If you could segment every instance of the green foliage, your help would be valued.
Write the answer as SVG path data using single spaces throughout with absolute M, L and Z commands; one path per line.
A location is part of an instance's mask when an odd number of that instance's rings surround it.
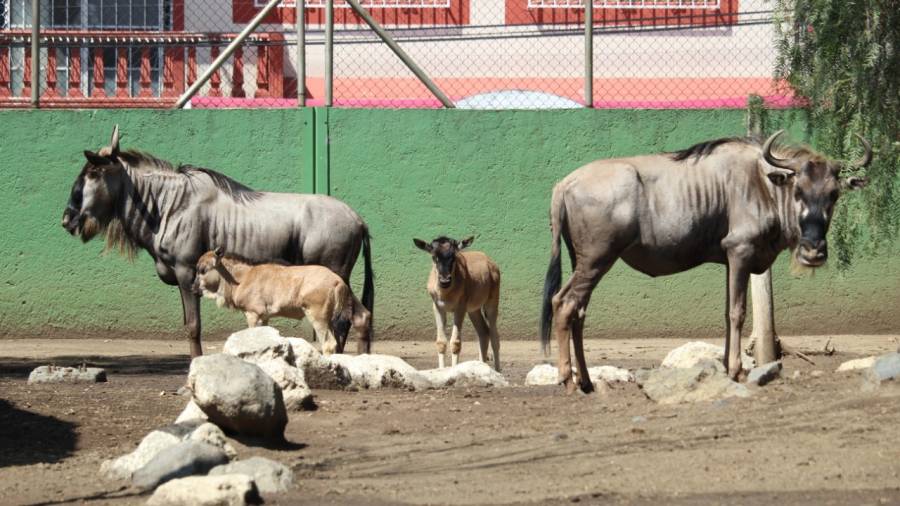
M 876 158 L 864 174 L 869 177 L 869 186 L 861 192 L 850 192 L 844 195 L 834 219 L 831 240 L 839 266 L 847 267 L 856 253 L 866 253 L 893 241 L 900 222 L 900 83 L 900 0 L 776 0 L 776 20 L 778 59 L 775 77 L 785 80 L 798 95 L 806 99 L 813 144 L 832 157 L 856 158 L 862 149 L 852 133 L 860 133 L 872 142 Z

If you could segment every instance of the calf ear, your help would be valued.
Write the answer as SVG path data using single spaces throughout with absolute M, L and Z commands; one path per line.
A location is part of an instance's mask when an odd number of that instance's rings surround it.
M 110 160 L 107 158 L 91 151 L 85 150 L 84 155 L 88 162 L 89 162 L 94 166 L 98 168 L 105 166 L 110 164 Z
M 853 177 L 842 178 L 841 185 L 843 189 L 853 190 L 858 189 L 865 187 L 868 183 L 868 177 L 861 177 L 851 176 Z
M 217 259 L 218 257 L 219 259 L 223 257 L 225 253 L 223 246 L 219 246 L 215 248 L 214 253 Z
M 458 242 L 458 249 L 464 249 L 470 246 L 474 241 L 474 236 L 470 236 L 462 241 Z
M 415 246 L 420 249 L 428 253 L 432 253 L 433 249 L 431 244 L 419 239 L 414 238 L 413 241 Z
M 794 171 L 782 169 L 775 169 L 766 173 L 766 177 L 776 186 L 782 186 L 788 183 L 796 175 Z

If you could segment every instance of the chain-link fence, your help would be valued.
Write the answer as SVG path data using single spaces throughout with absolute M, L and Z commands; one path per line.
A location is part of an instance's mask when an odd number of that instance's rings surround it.
M 342 107 L 442 107 L 442 102 L 409 67 L 418 67 L 457 108 L 563 108 L 570 107 L 675 108 L 743 107 L 749 94 L 766 96 L 771 104 L 789 103 L 791 93 L 772 79 L 775 49 L 771 4 L 765 0 L 593 0 L 592 30 L 586 30 L 584 0 L 357 0 L 373 21 L 408 54 L 412 64 L 407 66 L 346 0 L 333 0 L 333 44 L 328 44 L 327 0 L 305 0 L 303 37 L 306 104 Z M 297 105 L 298 60 L 298 10 L 293 0 L 50 0 L 36 0 L 40 8 L 40 63 L 33 76 L 31 42 L 33 0 L 0 0 L 0 107 L 29 107 L 35 78 L 38 82 L 41 107 L 172 107 L 198 80 L 206 82 L 186 103 L 191 107 L 292 107 Z M 230 54 L 225 51 L 255 17 L 263 22 Z M 224 63 L 207 76 L 218 56 Z

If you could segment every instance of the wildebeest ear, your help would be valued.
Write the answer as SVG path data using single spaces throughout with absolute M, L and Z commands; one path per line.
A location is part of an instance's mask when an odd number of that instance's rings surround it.
M 766 174 L 770 181 L 776 186 L 782 186 L 786 184 L 796 175 L 794 171 L 783 169 L 774 169 Z
M 433 250 L 432 244 L 419 239 L 414 238 L 413 241 L 416 247 L 430 254 Z
M 474 236 L 471 236 L 461 241 L 458 242 L 458 249 L 464 249 L 468 247 L 472 244 L 474 240 Z
M 843 178 L 841 182 L 842 188 L 852 190 L 859 189 L 865 187 L 868 183 L 868 178 L 864 177 L 850 176 L 852 177 Z
M 88 162 L 89 162 L 96 167 L 101 167 L 111 164 L 109 159 L 91 151 L 85 150 L 84 155 Z

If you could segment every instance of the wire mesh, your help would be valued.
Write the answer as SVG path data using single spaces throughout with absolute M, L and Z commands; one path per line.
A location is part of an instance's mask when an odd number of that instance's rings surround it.
M 593 97 L 585 98 L 585 6 L 583 0 L 360 0 L 361 4 L 457 107 L 478 109 L 607 107 L 624 108 L 691 108 L 744 107 L 748 93 L 759 94 L 775 105 L 791 103 L 790 90 L 772 79 L 776 51 L 771 6 L 766 0 L 593 0 Z M 29 107 L 31 90 L 38 86 L 42 107 L 171 107 L 265 6 L 269 0 L 41 0 L 41 45 L 37 84 L 31 82 L 31 0 L 0 0 L 0 107 Z M 294 0 L 283 0 L 187 104 L 194 108 L 293 107 L 297 105 L 297 7 Z M 441 107 L 441 103 L 344 0 L 334 0 L 333 105 L 337 107 Z M 309 106 L 326 103 L 325 0 L 305 0 L 306 76 L 304 90 Z

